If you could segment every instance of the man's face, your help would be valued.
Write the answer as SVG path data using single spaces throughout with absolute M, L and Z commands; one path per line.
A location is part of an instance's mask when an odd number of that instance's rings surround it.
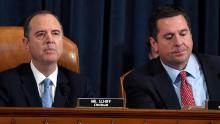
M 31 53 L 32 57 L 32 61 L 39 64 L 47 64 L 45 65 L 52 64 L 57 63 L 57 62 L 61 55 L 63 51 L 63 34 L 60 23 L 58 21 L 55 17 L 49 14 L 41 14 L 32 18 L 32 19 L 29 25 L 30 32 L 29 33 L 29 37 L 27 38 L 25 38 L 24 42 L 27 50 Z
M 162 61 L 166 64 L 176 69 L 180 70 L 185 68 L 186 64 L 188 61 L 189 57 L 192 52 L 193 43 L 191 33 L 189 28 L 185 19 L 182 15 L 180 15 L 176 16 L 167 18 L 159 19 L 157 23 L 158 32 L 156 41 L 155 38 L 153 43 L 151 43 L 154 48 L 158 50 L 159 55 Z

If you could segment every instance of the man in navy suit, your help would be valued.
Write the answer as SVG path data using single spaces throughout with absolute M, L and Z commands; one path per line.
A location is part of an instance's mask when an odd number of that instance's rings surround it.
M 19 107 L 42 107 L 42 98 L 44 94 L 44 84 L 41 83 L 46 77 L 51 81 L 49 88 L 50 89 L 49 96 L 50 100 L 52 100 L 52 107 L 75 107 L 76 99 L 82 97 L 94 97 L 94 94 L 91 87 L 90 87 L 86 78 L 78 74 L 57 65 L 57 63 L 63 51 L 63 30 L 58 18 L 48 11 L 39 11 L 30 16 L 26 21 L 24 25 L 24 37 L 23 42 L 26 49 L 32 56 L 30 63 L 21 65 L 13 69 L 5 71 L 0 74 L 0 106 Z
M 211 99 L 216 100 L 220 100 L 220 91 L 219 93 L 220 85 L 220 57 L 215 56 L 203 55 L 197 53 L 194 48 L 192 39 L 191 28 L 189 18 L 184 11 L 178 8 L 170 6 L 162 6 L 164 7 L 159 7 L 153 12 L 152 16 L 149 21 L 149 41 L 152 47 L 158 52 L 159 56 L 158 58 L 154 59 L 135 69 L 125 77 L 124 86 L 127 98 L 127 106 L 130 108 L 147 108 L 170 109 L 179 109 L 187 107 L 191 105 L 198 107 L 199 106 L 205 106 L 205 101 Z M 181 77 L 180 72 L 186 72 L 187 77 L 185 81 L 181 81 Z M 183 83 L 180 82 L 186 82 L 187 79 L 187 86 L 190 91 L 185 88 L 181 88 Z M 187 96 L 189 98 L 190 95 L 190 99 L 186 99 Z M 191 103 L 186 105 L 186 102 Z

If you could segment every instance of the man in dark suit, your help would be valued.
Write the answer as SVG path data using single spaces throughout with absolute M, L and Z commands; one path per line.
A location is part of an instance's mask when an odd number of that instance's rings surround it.
M 127 106 L 130 108 L 147 108 L 170 109 L 179 109 L 187 107 L 197 106 L 205 106 L 205 101 L 209 99 L 215 100 L 220 99 L 220 76 L 219 78 L 220 70 L 220 57 L 215 56 L 203 55 L 199 54 L 193 50 L 193 43 L 192 39 L 190 22 L 188 17 L 184 11 L 178 8 L 170 6 L 162 6 L 164 7 L 159 7 L 153 12 L 152 16 L 149 21 L 149 32 L 150 36 L 149 39 L 151 46 L 158 52 L 159 56 L 158 58 L 154 59 L 135 69 L 125 77 L 124 86 L 127 98 Z
M 19 107 L 75 107 L 76 99 L 82 97 L 94 97 L 94 94 L 91 87 L 90 87 L 86 78 L 78 74 L 57 65 L 57 63 L 63 51 L 63 30 L 58 18 L 48 11 L 39 11 L 30 16 L 26 21 L 24 25 L 24 37 L 23 42 L 26 49 L 32 56 L 31 62 L 27 64 L 23 64 L 13 69 L 5 71 L 0 74 L 0 106 Z

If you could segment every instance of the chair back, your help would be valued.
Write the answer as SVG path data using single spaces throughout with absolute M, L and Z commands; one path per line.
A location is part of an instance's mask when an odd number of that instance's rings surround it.
M 120 76 L 120 80 L 119 89 L 119 96 L 120 98 L 124 98 L 126 104 L 126 93 L 124 89 L 124 80 L 125 76 L 129 74 L 129 73 L 133 71 L 133 69 Z
M 14 26 L 0 26 L 0 59 L 1 57 L 0 64 L 0 71 L 3 71 L 8 69 L 13 68 L 23 63 L 27 63 L 30 62 L 31 58 L 30 54 L 26 51 L 22 40 L 24 36 L 23 29 L 22 27 Z M 66 68 L 75 72 L 79 73 L 80 69 L 79 62 L 78 49 L 76 44 L 72 41 L 66 37 L 64 37 L 64 46 L 63 53 L 60 58 L 58 62 L 58 64 Z

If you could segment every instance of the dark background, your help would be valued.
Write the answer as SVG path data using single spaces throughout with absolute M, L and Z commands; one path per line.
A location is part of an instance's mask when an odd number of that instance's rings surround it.
M 146 44 L 148 35 L 147 26 L 148 20 L 153 8 L 159 5 L 172 4 L 181 7 L 187 11 L 192 23 L 192 31 L 194 44 L 197 45 L 200 52 L 215 55 L 220 55 L 219 34 L 219 14 L 220 16 L 219 0 L 0 0 L 0 26 L 19 26 L 23 24 L 24 19 L 32 13 L 39 10 L 49 10 L 59 17 L 64 28 L 64 34 L 72 40 L 78 45 L 79 51 L 81 73 L 90 78 L 93 87 L 100 97 L 118 97 L 119 76 L 129 70 L 140 65 L 146 61 L 147 61 L 147 49 Z

